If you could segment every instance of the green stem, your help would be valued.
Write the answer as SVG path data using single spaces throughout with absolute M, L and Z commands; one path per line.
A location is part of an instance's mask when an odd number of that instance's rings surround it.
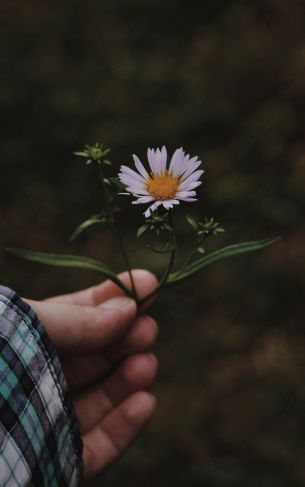
M 129 276 L 131 284 L 132 290 L 136 303 L 140 302 L 139 301 L 135 285 L 134 279 L 132 274 L 132 270 L 129 258 L 126 250 L 125 247 L 121 233 L 115 223 L 112 224 L 113 228 L 118 240 L 121 252 L 124 258 L 126 266 Z
M 104 197 L 105 206 L 107 211 L 110 218 L 111 227 L 114 234 L 118 241 L 121 252 L 124 259 L 125 263 L 129 276 L 132 290 L 132 294 L 136 302 L 138 303 L 138 298 L 135 285 L 134 278 L 133 278 L 131 266 L 128 255 L 126 251 L 121 233 L 118 227 L 117 227 L 111 203 L 111 198 L 107 187 L 104 180 L 104 175 L 102 170 L 101 163 L 97 163 L 99 176 L 100 181 Z
M 113 211 L 112 209 L 110 195 L 107 187 L 104 180 L 104 175 L 101 167 L 101 163 L 97 162 L 96 165 L 98 169 L 98 171 L 100 182 L 102 188 L 102 192 L 104 197 L 104 201 L 106 208 L 107 212 L 109 215 L 111 219 L 112 222 L 113 220 Z
M 192 260 L 195 255 L 196 255 L 197 251 L 197 250 L 193 251 L 191 253 L 186 259 L 179 270 L 179 272 L 182 272 Z
M 170 254 L 169 260 L 167 266 L 163 275 L 159 282 L 158 286 L 150 293 L 143 298 L 138 302 L 139 306 L 142 305 L 159 292 L 162 287 L 166 285 L 167 280 L 173 268 L 174 263 L 176 254 L 176 239 L 174 235 L 173 237 L 170 237 L 174 240 L 171 243 L 174 247 Z M 169 214 L 171 226 L 173 227 L 173 221 L 172 214 Z
M 206 233 L 208 234 L 204 234 L 197 244 L 197 245 L 196 249 L 192 251 L 188 257 L 186 259 L 179 270 L 178 269 L 178 273 L 182 273 L 188 265 L 196 255 L 197 253 L 197 248 L 212 234 L 210 233 Z

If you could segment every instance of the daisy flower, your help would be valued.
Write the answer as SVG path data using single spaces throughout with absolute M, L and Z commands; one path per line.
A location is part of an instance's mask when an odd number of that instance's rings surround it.
M 143 204 L 152 203 L 144 213 L 146 219 L 161 205 L 167 210 L 171 209 L 181 201 L 191 202 L 196 201 L 196 191 L 193 190 L 201 184 L 200 178 L 204 171 L 202 170 L 197 170 L 201 163 L 197 156 L 191 158 L 180 148 L 175 151 L 171 159 L 169 164 L 167 164 L 167 151 L 164 145 L 161 150 L 157 148 L 156 150 L 148 148 L 147 155 L 148 161 L 150 168 L 149 173 L 145 168 L 139 158 L 135 155 L 133 155 L 136 171 L 122 164 L 118 178 L 126 186 L 126 190 L 132 195 L 138 198 L 132 204 Z

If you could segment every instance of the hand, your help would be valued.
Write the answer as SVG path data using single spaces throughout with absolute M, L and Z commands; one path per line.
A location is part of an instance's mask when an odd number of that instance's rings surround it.
M 155 397 L 147 391 L 153 382 L 157 367 L 156 358 L 145 351 L 154 343 L 157 333 L 157 325 L 151 317 L 137 313 L 135 302 L 129 298 L 123 296 L 123 291 L 110 281 L 106 282 L 82 291 L 41 301 L 26 300 L 35 311 L 45 327 L 58 353 L 73 400 L 76 414 L 83 441 L 83 455 L 85 478 L 90 478 L 96 475 L 108 465 L 123 454 L 148 423 L 155 408 Z M 135 270 L 133 274 L 138 294 L 141 299 L 157 286 L 156 278 L 146 270 Z M 123 283 L 130 287 L 129 275 L 125 273 L 119 276 Z

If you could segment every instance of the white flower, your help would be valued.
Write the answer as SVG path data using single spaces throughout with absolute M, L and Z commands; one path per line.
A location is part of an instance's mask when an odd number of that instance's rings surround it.
M 167 152 L 165 146 L 160 149 L 148 149 L 147 156 L 150 168 L 149 173 L 144 167 L 139 158 L 134 154 L 133 157 L 137 172 L 126 166 L 121 166 L 119 177 L 120 181 L 125 185 L 128 192 L 138 198 L 132 204 L 143 204 L 152 203 L 144 214 L 146 218 L 161 205 L 167 210 L 171 209 L 181 201 L 191 202 L 196 201 L 196 192 L 193 190 L 201 184 L 200 178 L 204 171 L 202 170 L 197 170 L 201 163 L 197 156 L 191 158 L 180 148 L 175 151 L 167 168 Z

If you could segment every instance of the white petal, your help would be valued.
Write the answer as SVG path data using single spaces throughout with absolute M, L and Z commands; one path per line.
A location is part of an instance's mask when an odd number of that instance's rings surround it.
M 191 182 L 187 181 L 185 181 L 179 186 L 179 190 L 184 191 L 189 191 L 193 189 L 194 189 L 202 184 L 202 181 L 195 181 Z
M 173 208 L 174 202 L 173 204 L 173 200 L 166 200 L 162 201 L 162 204 L 164 208 L 168 210 L 169 209 Z
M 131 185 L 135 184 L 136 185 L 140 185 L 144 186 L 145 184 L 143 180 L 141 180 L 134 178 L 134 177 L 127 174 L 121 174 L 123 175 L 119 175 L 119 178 L 122 183 L 126 185 Z
M 179 200 L 187 202 L 194 202 L 198 200 L 196 198 L 188 197 L 179 197 Z
M 197 181 L 189 183 L 184 182 L 180 187 L 179 189 L 184 191 L 188 192 L 194 189 L 202 184 L 202 181 Z
M 165 146 L 163 146 L 161 150 L 160 159 L 160 163 L 159 168 L 161 173 L 165 172 L 167 163 L 167 151 Z
M 127 176 L 120 178 L 121 182 L 128 187 L 134 188 L 135 190 L 140 189 L 142 189 L 140 190 L 146 189 L 144 182 L 139 181 L 131 178 Z
M 177 170 L 179 169 L 181 159 L 183 159 L 184 155 L 184 153 L 182 147 L 175 151 L 172 157 L 169 168 L 169 172 L 173 174 L 174 175 L 179 175 Z
M 190 157 L 187 153 L 186 155 L 183 151 L 183 157 L 182 157 L 177 165 L 176 170 L 177 171 L 176 174 L 177 176 L 181 176 L 186 172 L 189 167 Z
M 122 167 L 121 165 L 121 170 L 119 174 L 119 176 L 125 174 L 127 174 L 141 181 L 144 181 L 144 179 L 140 174 L 128 167 L 123 165 Z
M 159 175 L 161 175 L 166 170 L 167 156 L 167 152 L 165 146 L 163 146 L 161 150 L 158 148 L 156 149 L 155 154 L 154 160 L 152 164 L 153 166 L 153 170 L 154 174 Z
M 154 167 L 154 174 L 159 175 L 161 172 L 160 168 L 161 166 L 161 152 L 159 148 L 157 148 L 155 152 Z
M 133 157 L 135 164 L 135 165 L 140 174 L 146 179 L 150 178 L 146 170 L 138 157 L 134 154 L 133 153 Z
M 140 194 L 147 195 L 148 197 L 149 193 L 146 190 L 145 188 L 140 188 L 133 186 L 126 186 L 126 190 L 130 192 L 128 193 L 135 194 Z
M 202 162 L 201 160 L 197 160 L 197 158 L 196 157 L 196 161 L 190 162 L 193 160 L 188 161 L 189 164 L 188 165 L 185 172 L 183 173 L 182 180 L 186 179 L 189 175 L 193 173 L 201 164 Z
M 190 159 L 190 157 L 188 154 L 184 156 L 184 159 L 181 165 L 180 170 L 180 175 L 182 175 L 192 168 L 192 171 L 190 172 L 193 172 L 194 163 L 197 161 L 198 157 L 196 156 Z
M 155 151 L 152 149 L 148 148 L 147 152 L 147 156 L 150 167 L 152 172 L 154 172 L 155 164 Z
M 176 193 L 176 197 L 179 199 L 185 197 L 191 197 L 196 196 L 196 192 L 194 191 L 179 191 Z
M 148 196 L 149 194 L 145 188 L 138 187 L 132 186 L 127 186 L 126 189 L 128 191 L 132 194 L 136 196 L 139 195 L 143 195 Z
M 128 184 L 127 184 L 125 189 L 130 190 L 133 192 L 139 192 L 137 191 L 145 192 L 145 194 L 148 194 L 146 187 L 143 184 L 135 182 L 133 182 Z
M 148 203 L 154 200 L 153 199 L 151 196 L 144 196 L 142 197 L 141 197 L 137 200 L 133 201 L 132 204 L 143 204 Z
M 167 210 L 171 209 L 173 206 L 170 202 L 166 201 L 162 201 L 162 203 L 163 207 Z
M 185 180 L 183 176 L 181 179 L 182 183 L 181 181 L 179 188 L 181 190 L 185 190 L 188 186 L 190 184 L 198 181 L 198 180 L 203 173 L 203 171 L 199 170 L 200 171 L 196 171 L 188 176 Z
M 157 201 L 155 202 L 144 212 L 144 216 L 147 218 L 151 215 L 152 211 L 153 213 L 161 203 L 161 201 Z
M 188 177 L 182 176 L 181 181 L 182 179 L 183 183 L 185 182 L 193 182 L 198 180 L 204 172 L 203 170 L 197 170 L 199 171 L 192 172 Z

